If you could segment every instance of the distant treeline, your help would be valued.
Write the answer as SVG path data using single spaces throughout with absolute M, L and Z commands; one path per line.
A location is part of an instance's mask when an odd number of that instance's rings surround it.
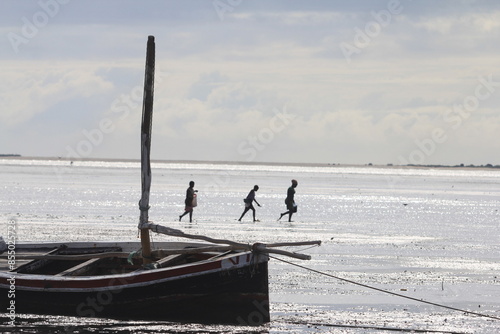
M 18 154 L 0 154 L 0 157 L 19 157 L 22 155 Z
M 440 168 L 455 168 L 453 167 L 460 168 L 500 168 L 500 165 L 494 165 L 490 164 L 482 165 L 472 165 L 474 164 L 467 165 L 463 164 L 457 165 L 424 165 L 412 164 L 408 164 L 405 166 L 417 167 L 421 167 Z

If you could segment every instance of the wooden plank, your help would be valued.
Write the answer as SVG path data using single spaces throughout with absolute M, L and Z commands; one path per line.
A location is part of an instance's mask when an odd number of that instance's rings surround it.
M 23 264 L 12 270 L 12 272 L 25 273 L 30 273 L 39 269 L 46 265 L 47 263 L 51 261 L 51 260 L 46 257 L 51 255 L 58 254 L 58 253 L 66 248 L 65 246 L 59 246 L 59 247 L 41 255 L 42 256 L 38 258 L 34 258 L 34 260 Z M 24 258 L 20 255 L 16 255 L 16 258 L 22 259 Z
M 73 267 L 63 271 L 55 275 L 56 276 L 76 276 L 81 275 L 87 272 L 100 261 L 103 259 L 101 258 L 93 258 Z
M 159 265 L 159 267 L 163 268 L 177 264 L 184 260 L 187 256 L 186 254 L 178 254 L 174 255 L 170 255 L 163 258 L 155 262 Z

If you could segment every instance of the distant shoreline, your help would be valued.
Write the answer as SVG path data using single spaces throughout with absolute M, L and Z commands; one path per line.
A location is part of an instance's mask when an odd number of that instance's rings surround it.
M 426 168 L 455 169 L 484 169 L 488 170 L 493 169 L 500 169 L 500 165 L 494 165 L 490 164 L 482 165 L 467 165 L 463 164 L 457 165 L 437 165 L 433 164 L 423 165 L 416 164 L 398 165 L 390 164 L 380 165 L 368 163 L 369 164 L 352 164 L 330 163 L 309 163 L 275 162 L 220 161 L 183 160 L 160 160 L 152 159 L 152 163 L 194 164 L 232 165 L 249 165 L 278 166 L 320 167 L 347 167 L 370 168 L 395 168 L 399 169 L 414 168 Z M 42 160 L 63 161 L 92 161 L 115 162 L 135 162 L 140 163 L 140 159 L 108 158 L 78 158 L 56 157 L 33 157 L 23 156 L 16 154 L 0 154 L 0 159 L 25 160 Z

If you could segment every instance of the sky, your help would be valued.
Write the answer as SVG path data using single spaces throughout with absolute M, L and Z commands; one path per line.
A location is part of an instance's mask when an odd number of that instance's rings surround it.
M 32 1 L 0 0 L 0 153 L 39 157 L 140 159 L 140 129 L 146 45 L 149 34 L 156 37 L 156 64 L 152 148 L 151 159 L 256 162 L 352 164 L 422 164 L 467 165 L 500 164 L 500 42 L 500 5 L 499 1 L 362 0 L 356 1 L 256 0 L 103 1 L 73 0 L 42 0 Z

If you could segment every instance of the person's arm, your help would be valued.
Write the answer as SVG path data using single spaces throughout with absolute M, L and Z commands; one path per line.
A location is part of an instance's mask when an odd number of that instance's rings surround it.
M 295 190 L 295 188 L 294 190 L 292 186 L 290 189 L 290 200 L 292 204 L 295 204 L 294 198 Z

